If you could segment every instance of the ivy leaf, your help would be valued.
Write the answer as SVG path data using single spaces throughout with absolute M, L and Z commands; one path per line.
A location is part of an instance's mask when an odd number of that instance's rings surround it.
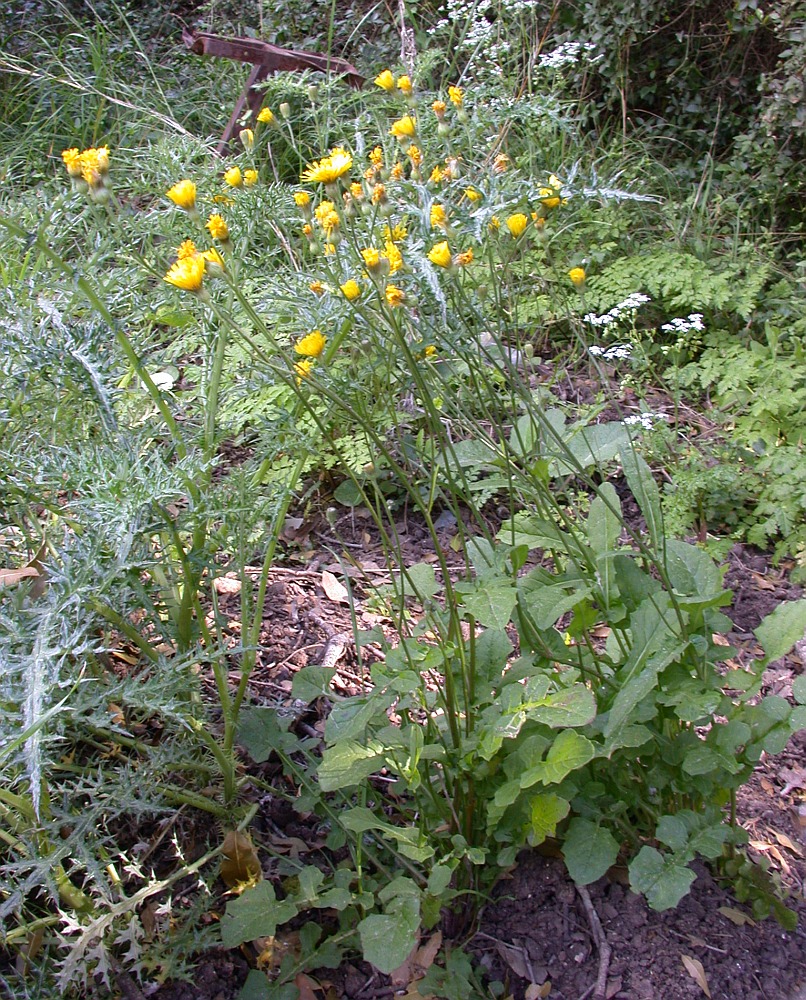
M 695 873 L 688 867 L 679 863 L 673 856 L 665 856 L 652 847 L 645 845 L 629 865 L 630 884 L 633 889 L 644 894 L 652 908 L 659 911 L 674 908 L 688 892 L 696 877 Z
M 577 817 L 573 819 L 569 825 L 562 847 L 563 854 L 569 874 L 575 883 L 579 885 L 589 884 L 602 877 L 615 862 L 619 851 L 619 844 L 607 830 L 586 819 Z
M 247 890 L 240 896 L 228 903 L 220 925 L 222 944 L 229 949 L 260 937 L 273 937 L 279 924 L 285 923 L 297 915 L 297 906 L 289 901 L 277 901 L 272 884 L 263 880 L 255 887 Z

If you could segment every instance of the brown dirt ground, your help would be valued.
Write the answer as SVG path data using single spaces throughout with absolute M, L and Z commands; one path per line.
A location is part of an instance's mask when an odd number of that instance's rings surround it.
M 750 913 L 701 865 L 691 892 L 675 910 L 657 914 L 626 887 L 618 870 L 587 889 L 611 953 L 606 981 L 607 1000 L 683 1000 L 707 995 L 685 967 L 683 959 L 700 961 L 712 1000 L 806 1000 L 806 933 L 802 928 L 806 905 L 802 896 L 806 874 L 806 733 L 800 733 L 778 758 L 764 760 L 739 796 L 739 820 L 749 832 L 752 856 L 765 858 L 790 894 L 789 904 L 802 918 L 795 932 L 785 932 L 774 920 L 736 925 L 735 911 Z M 568 878 L 560 860 L 526 850 L 514 871 L 498 883 L 494 900 L 483 911 L 477 933 L 467 946 L 489 978 L 504 982 L 514 1000 L 547 997 L 551 1000 L 581 1000 L 592 996 L 602 956 L 583 899 Z M 253 703 L 289 704 L 293 673 L 305 665 L 319 662 L 329 645 L 352 632 L 348 608 L 323 587 L 323 571 L 343 579 L 346 566 L 356 592 L 360 627 L 385 623 L 381 612 L 363 597 L 362 578 L 383 582 L 383 557 L 367 519 L 358 511 L 345 514 L 335 525 L 305 526 L 292 522 L 286 533 L 288 564 L 273 571 L 260 663 L 250 687 Z M 765 553 L 737 545 L 727 559 L 726 584 L 734 590 L 733 607 L 726 609 L 735 626 L 728 638 L 742 660 L 758 652 L 752 630 L 781 601 L 801 597 L 782 569 L 774 569 Z M 200 957 L 193 982 L 167 984 L 151 995 L 160 1000 L 228 1000 L 236 998 L 255 957 L 245 953 L 210 952 Z M 406 994 L 405 988 L 394 992 L 387 979 L 357 960 L 310 981 L 321 985 L 309 995 L 317 1000 L 368 1000 Z M 256 836 L 311 837 L 292 810 L 268 802 L 255 821 Z M 401 517 L 399 528 L 406 563 L 433 558 L 427 535 L 416 519 Z M 792 680 L 806 665 L 798 651 L 770 667 L 764 683 L 768 691 L 790 696 Z M 355 653 L 348 641 L 337 664 L 338 682 L 346 693 L 356 691 L 361 682 Z M 222 610 L 231 612 L 231 640 L 238 643 L 238 595 L 221 593 Z M 327 554 L 328 550 L 351 554 L 356 568 Z M 317 713 L 301 723 L 317 733 Z M 733 910 L 733 920 L 719 911 L 726 906 Z M 445 552 L 452 531 L 446 525 Z

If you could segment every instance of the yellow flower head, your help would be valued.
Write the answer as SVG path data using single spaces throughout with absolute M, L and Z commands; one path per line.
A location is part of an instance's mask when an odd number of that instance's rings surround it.
M 351 169 L 353 162 L 352 155 L 342 147 L 338 147 L 331 150 L 330 155 L 309 165 L 301 176 L 301 180 L 315 183 L 332 184 Z
M 81 154 L 78 149 L 74 147 L 69 149 L 63 150 L 61 154 L 65 167 L 70 177 L 80 177 L 82 174 L 82 167 Z
M 390 93 L 395 87 L 395 82 L 394 77 L 390 70 L 388 69 L 383 71 L 375 78 L 374 83 L 379 87 Z
M 339 228 L 340 222 L 340 218 L 337 212 L 335 210 L 327 213 L 319 220 L 322 228 L 328 238 L 331 238 L 333 233 Z
M 433 169 L 429 177 L 429 181 L 432 183 L 438 183 L 442 181 L 445 177 L 445 173 L 439 165 L 436 165 Z
M 403 222 L 399 222 L 390 227 L 388 224 L 384 226 L 383 231 L 384 238 L 388 241 L 404 241 L 408 234 L 407 226 Z
M 437 352 L 437 348 L 433 345 L 429 345 L 422 351 L 422 356 L 427 359 L 435 356 Z
M 380 145 L 376 146 L 370 151 L 369 156 L 370 163 L 375 167 L 379 167 L 383 165 L 383 151 Z
M 452 255 L 447 241 L 442 241 L 434 246 L 429 252 L 427 256 L 430 261 L 437 266 L 448 269 L 452 264 Z
M 350 193 L 354 200 L 359 200 L 363 199 L 364 195 L 364 189 L 362 185 L 357 182 L 353 182 L 350 186 Z
M 318 296 L 325 294 L 326 289 L 323 283 L 319 280 L 315 280 L 309 284 L 309 288 L 312 292 Z
M 430 223 L 431 227 L 440 227 L 445 228 L 448 222 L 446 209 L 443 205 L 435 203 L 431 206 L 430 215 Z
M 361 288 L 357 281 L 350 279 L 341 285 L 340 286 L 340 290 L 348 301 L 353 301 L 360 297 L 361 293 Z
M 555 208 L 559 205 L 561 200 L 556 191 L 551 188 L 544 187 L 539 189 L 538 194 L 542 204 L 549 209 Z
M 205 260 L 200 254 L 179 258 L 170 268 L 164 277 L 165 281 L 180 289 L 193 292 L 201 291 L 205 270 Z
M 257 117 L 257 121 L 262 124 L 270 125 L 276 122 L 275 114 L 267 107 L 262 108 Z
M 323 352 L 326 342 L 326 337 L 319 330 L 315 330 L 300 339 L 294 346 L 296 353 L 309 358 L 318 358 Z
M 463 106 L 464 96 L 462 89 L 456 86 L 450 86 L 448 89 L 448 95 L 450 100 L 457 108 L 461 108 Z
M 393 166 L 390 171 L 390 178 L 394 180 L 399 180 L 403 179 L 404 175 L 404 170 L 402 165 L 400 162 L 396 162 Z
M 196 185 L 191 180 L 185 179 L 175 184 L 166 192 L 166 196 L 178 207 L 189 212 L 194 210 L 196 199 Z
M 385 244 L 385 251 L 384 255 L 389 265 L 389 273 L 393 274 L 400 270 L 403 266 L 403 257 L 398 247 L 391 240 L 387 240 Z
M 225 262 L 216 248 L 212 247 L 202 253 L 201 256 L 205 263 L 205 269 L 210 275 L 215 277 L 223 275 L 225 268 Z
M 494 215 L 490 219 L 488 223 L 488 228 L 490 232 L 497 232 L 500 228 L 500 221 L 498 217 Z
M 335 203 L 329 200 L 322 200 L 314 211 L 314 215 L 317 221 L 321 224 L 326 217 L 335 210 Z
M 243 174 L 243 182 L 245 186 L 254 186 L 258 181 L 258 172 L 254 169 L 246 169 Z
M 375 184 L 371 197 L 372 204 L 381 204 L 386 201 L 386 190 L 384 184 Z
M 228 169 L 224 174 L 224 180 L 226 184 L 234 188 L 240 187 L 243 183 L 243 176 L 239 166 L 235 165 Z
M 440 122 L 444 117 L 447 107 L 446 103 L 441 100 L 435 100 L 432 105 L 432 109 Z
M 235 203 L 233 198 L 229 197 L 228 195 L 219 193 L 212 196 L 212 201 L 216 204 L 221 204 L 227 207 L 231 207 Z
M 305 223 L 302 228 L 302 234 L 306 237 L 310 239 L 313 234 L 313 228 L 309 223 Z
M 405 301 L 406 297 L 405 292 L 395 285 L 389 284 L 385 290 L 385 297 L 387 302 L 390 306 L 395 307 L 402 305 Z
M 302 379 L 309 378 L 315 362 L 311 359 L 307 359 L 299 362 L 294 365 L 294 369 L 296 376 L 296 384 L 299 385 L 301 383 Z
M 492 169 L 494 173 L 499 174 L 505 173 L 508 169 L 511 161 L 507 154 L 501 153 L 496 156 L 493 162 Z
M 548 180 L 548 185 L 557 191 L 560 191 L 562 185 L 560 180 L 556 175 L 552 174 Z
M 184 240 L 176 249 L 177 260 L 182 260 L 188 258 L 195 257 L 198 253 L 196 245 L 192 240 Z
M 406 115 L 392 123 L 389 133 L 399 139 L 410 139 L 414 137 L 416 133 L 416 118 L 410 115 Z
M 575 267 L 568 272 L 568 276 L 573 285 L 578 289 L 581 289 L 585 282 L 586 278 L 586 271 L 581 267 Z
M 467 187 L 469 188 L 465 189 L 464 196 L 474 204 L 482 199 L 482 194 L 478 191 L 472 187 Z
M 422 162 L 423 156 L 421 149 L 412 143 L 407 150 L 407 154 L 415 168 L 420 166 Z
M 470 248 L 456 255 L 455 262 L 459 267 L 465 267 L 472 263 L 474 259 L 474 251 Z
M 407 75 L 401 75 L 397 81 L 397 87 L 405 96 L 411 96 L 413 90 L 413 86 L 410 77 Z
M 506 218 L 506 224 L 512 236 L 516 239 L 521 236 L 526 229 L 528 224 L 528 219 L 526 215 L 522 213 L 516 213 Z
M 293 194 L 293 198 L 296 206 L 302 209 L 309 207 L 311 199 L 309 193 L 304 191 L 298 191 Z
M 379 270 L 381 266 L 380 252 L 374 248 L 365 248 L 360 251 L 362 257 L 367 268 L 371 272 L 375 272 Z
M 206 226 L 212 238 L 221 242 L 227 242 L 229 239 L 229 232 L 227 224 L 223 217 L 219 214 L 213 214 L 207 219 Z

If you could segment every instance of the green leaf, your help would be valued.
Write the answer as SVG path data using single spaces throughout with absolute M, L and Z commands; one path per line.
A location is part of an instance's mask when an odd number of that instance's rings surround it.
M 620 553 L 613 560 L 619 594 L 626 608 L 631 614 L 648 597 L 655 594 L 663 588 L 660 582 L 641 569 L 633 556 Z
M 549 694 L 538 702 L 526 702 L 523 707 L 528 718 L 554 728 L 585 726 L 596 717 L 596 701 L 591 691 L 584 684 L 576 684 L 571 687 Z
M 525 608 L 538 629 L 549 629 L 564 615 L 592 593 L 592 588 L 583 584 L 563 582 L 548 584 L 543 581 L 543 572 L 533 572 L 518 580 L 518 589 L 522 603 L 520 608 Z
M 482 625 L 502 630 L 508 626 L 519 593 L 511 583 L 494 579 L 489 581 L 478 582 L 474 588 L 466 590 L 458 584 L 455 589 L 461 596 L 462 603 L 468 612 Z
M 554 836 L 557 824 L 567 816 L 570 809 L 570 803 L 566 800 L 553 793 L 545 793 L 533 797 L 530 801 L 530 827 L 528 836 L 530 845 L 537 846 L 544 842 L 547 837 Z
M 265 707 L 255 707 L 242 710 L 238 730 L 238 742 L 244 747 L 255 762 L 260 763 L 265 762 L 273 751 L 289 752 L 297 747 L 299 740 L 297 736 L 287 731 L 291 719 L 279 717 L 276 709 Z
M 672 815 L 663 815 L 659 820 L 656 826 L 656 838 L 662 843 L 674 850 L 681 850 L 687 845 L 689 837 L 688 828 L 680 817 Z
M 572 729 L 565 729 L 557 737 L 549 749 L 546 759 L 523 773 L 520 779 L 520 787 L 525 790 L 539 780 L 544 784 L 559 784 L 569 773 L 582 767 L 595 756 L 596 748 L 592 742 Z
M 361 505 L 364 499 L 361 490 L 358 486 L 352 479 L 348 479 L 338 485 L 333 494 L 333 499 L 344 506 L 351 507 L 356 507 Z
M 614 558 L 622 530 L 621 507 L 619 499 L 612 484 L 606 483 L 600 487 L 599 495 L 592 501 L 587 521 L 587 533 L 590 546 L 595 555 L 598 575 L 607 606 L 614 603 L 618 593 L 615 578 Z
M 389 905 L 385 914 L 371 914 L 359 923 L 358 927 L 364 959 L 384 974 L 389 974 L 401 965 L 411 952 L 417 942 L 417 933 L 420 923 L 419 898 L 407 894 L 395 898 Z
M 792 689 L 793 696 L 798 703 L 802 705 L 806 705 L 806 674 L 801 674 L 793 680 Z
M 662 514 L 659 489 L 645 460 L 630 445 L 622 449 L 621 456 L 622 465 L 625 477 L 644 517 L 652 546 L 658 553 L 662 549 L 664 538 Z
M 377 715 L 385 721 L 384 712 L 388 701 L 376 691 L 365 697 L 353 697 L 335 705 L 325 724 L 325 741 L 330 745 L 347 740 L 363 741 L 370 723 Z
M 369 809 L 365 807 L 355 807 L 342 814 L 341 822 L 344 827 L 354 833 L 361 833 L 369 831 L 379 831 L 397 842 L 400 853 L 416 861 L 423 862 L 434 856 L 434 849 L 426 844 L 421 843 L 422 836 L 418 828 L 387 823 L 379 818 Z
M 673 856 L 665 856 L 652 847 L 644 846 L 629 866 L 630 883 L 633 889 L 644 894 L 652 908 L 656 910 L 665 910 L 675 907 L 688 892 L 696 877 L 695 873 L 688 867 L 679 863 Z
M 586 819 L 576 817 L 570 823 L 562 847 L 562 851 L 569 874 L 577 885 L 587 885 L 602 877 L 615 862 L 618 856 L 619 844 L 607 830 Z
M 666 545 L 666 556 L 665 567 L 675 593 L 686 596 L 695 596 L 702 600 L 710 601 L 716 595 L 723 596 L 726 604 L 731 596 L 723 588 L 721 574 L 713 559 L 703 550 L 677 539 L 668 539 Z
M 283 984 L 271 983 L 265 974 L 252 968 L 248 974 L 247 978 L 237 997 L 237 1000 L 298 1000 L 299 992 L 295 984 Z
M 366 745 L 355 741 L 346 741 L 325 749 L 318 771 L 319 784 L 322 791 L 328 792 L 358 784 L 374 772 L 384 766 L 384 758 L 385 748 L 376 741 L 368 741 Z
M 408 568 L 400 575 L 399 584 L 406 596 L 413 596 L 422 601 L 426 601 L 434 596 L 442 590 L 442 585 L 437 582 L 434 567 L 426 563 L 417 563 Z
M 228 903 L 220 925 L 222 943 L 225 948 L 233 948 L 245 942 L 261 937 L 271 937 L 275 935 L 277 926 L 291 920 L 297 913 L 297 906 L 289 901 L 277 901 L 272 884 L 265 879 L 252 888 L 246 890 L 242 895 Z
M 292 697 L 306 703 L 310 703 L 321 697 L 330 693 L 330 685 L 336 669 L 319 666 L 308 666 L 295 673 L 292 682 Z
M 765 652 L 766 663 L 779 659 L 788 653 L 796 643 L 806 635 L 806 599 L 782 604 L 763 620 L 754 632 Z

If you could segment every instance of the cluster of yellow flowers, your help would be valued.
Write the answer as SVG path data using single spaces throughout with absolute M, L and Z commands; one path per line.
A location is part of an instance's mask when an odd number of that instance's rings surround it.
M 109 181 L 109 151 L 107 146 L 89 148 L 80 152 L 76 147 L 62 150 L 61 156 L 74 190 L 88 193 L 91 199 L 98 203 L 108 202 L 111 192 Z

